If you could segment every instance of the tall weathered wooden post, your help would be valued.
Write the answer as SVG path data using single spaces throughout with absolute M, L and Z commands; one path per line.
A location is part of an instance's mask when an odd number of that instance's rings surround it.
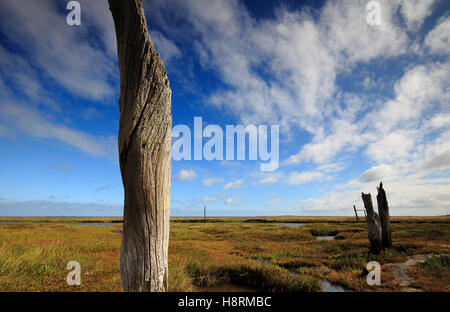
M 362 193 L 362 198 L 367 214 L 366 219 L 368 227 L 368 236 L 370 244 L 370 253 L 375 254 L 380 254 L 381 248 L 381 231 L 379 221 L 379 216 L 374 210 L 370 193 L 366 194 Z
M 378 192 L 377 197 L 378 211 L 380 219 L 381 230 L 382 236 L 382 248 L 388 248 L 392 247 L 391 229 L 390 224 L 389 208 L 387 200 L 385 191 L 383 188 L 382 182 L 380 182 L 380 186 L 377 189 Z
M 118 59 L 120 74 L 120 93 L 119 158 L 124 188 L 124 217 L 120 264 L 121 275 L 124 291 L 166 291 L 168 276 L 168 251 L 170 211 L 171 143 L 171 127 L 172 123 L 171 102 L 171 91 L 165 68 L 150 38 L 141 0 L 109 0 L 110 9 L 114 20 L 118 47 Z

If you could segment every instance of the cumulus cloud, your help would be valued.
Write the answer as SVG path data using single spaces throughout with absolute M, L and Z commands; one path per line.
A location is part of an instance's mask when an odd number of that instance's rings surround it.
M 391 166 L 383 164 L 382 164 L 378 166 L 375 166 L 367 170 L 361 175 L 359 179 L 360 181 L 365 183 L 374 182 L 379 182 L 383 180 L 387 180 L 387 179 L 392 177 L 395 173 L 395 169 Z
M 244 122 L 261 123 L 270 122 L 290 126 L 294 125 L 313 133 L 318 131 L 323 120 L 328 118 L 335 109 L 333 103 L 329 103 L 336 90 L 335 79 L 339 72 L 346 71 L 358 62 L 398 55 L 407 51 L 408 38 L 404 31 L 394 23 L 394 15 L 400 4 L 393 4 L 389 1 L 382 1 L 383 9 L 383 25 L 379 28 L 368 27 L 366 23 L 365 1 L 329 1 L 321 11 L 317 20 L 312 18 L 308 11 L 290 12 L 284 9 L 278 9 L 275 19 L 257 21 L 250 16 L 242 3 L 237 1 L 170 0 L 172 1 L 154 1 L 148 4 L 153 12 L 154 22 L 162 26 L 167 33 L 174 34 L 175 29 L 170 29 L 167 17 L 192 26 L 184 34 L 192 38 L 194 46 L 201 63 L 205 68 L 214 70 L 228 88 L 214 93 L 210 98 L 211 104 L 228 109 Z M 265 75 L 259 75 L 257 69 L 263 65 L 267 71 Z
M 368 168 L 352 180 L 344 184 L 343 188 L 359 189 L 355 194 L 368 185 L 381 179 L 397 183 L 404 178 L 409 179 L 411 189 L 419 188 L 420 183 L 425 180 L 424 171 L 446 168 L 447 150 L 445 129 L 449 124 L 449 65 L 425 58 L 404 67 L 404 74 L 389 81 L 375 73 L 362 75 L 360 84 L 364 92 L 371 91 L 383 94 L 374 98 L 358 92 L 351 94 L 343 90 L 338 78 L 359 75 L 360 65 L 379 64 L 422 51 L 426 54 L 427 49 L 416 48 L 419 31 L 432 12 L 436 1 L 381 1 L 382 24 L 376 28 L 366 24 L 366 1 L 328 1 L 318 10 L 289 11 L 280 7 L 272 19 L 254 19 L 240 1 L 163 0 L 147 3 L 152 8 L 154 20 L 171 39 L 182 40 L 166 16 L 191 27 L 182 34 L 193 41 L 193 47 L 203 67 L 216 73 L 225 85 L 223 89 L 213 91 L 207 103 L 231 113 L 245 123 L 280 123 L 287 138 L 296 128 L 305 131 L 311 138 L 282 164 L 294 166 L 313 162 L 315 171 L 291 172 L 285 181 L 295 185 L 324 180 L 326 174 L 342 172 L 355 154 L 368 159 Z M 448 54 L 448 17 L 444 17 L 425 37 L 424 45 L 431 53 Z M 350 190 L 324 198 L 333 203 L 347 200 Z M 279 182 L 280 176 L 259 177 L 259 184 Z M 314 200 L 313 206 L 329 207 L 329 203 Z M 439 183 L 432 179 L 428 183 Z
M 179 181 L 189 181 L 193 180 L 198 177 L 198 175 L 194 170 L 190 169 L 182 169 L 178 174 L 176 177 L 176 180 Z
M 367 149 L 367 155 L 371 158 L 379 162 L 392 162 L 400 158 L 409 157 L 411 150 L 414 146 L 414 138 L 407 133 L 401 131 L 397 131 L 389 134 L 383 137 L 377 141 L 369 145 Z
M 334 131 L 329 135 L 325 137 L 321 137 L 317 136 L 311 143 L 304 145 L 298 154 L 292 155 L 283 163 L 287 165 L 297 164 L 306 161 L 312 161 L 316 163 L 321 164 L 330 160 L 343 148 L 347 146 L 350 147 L 358 147 L 364 144 L 368 140 L 364 134 L 359 133 L 357 126 L 344 120 L 334 120 L 331 126 Z

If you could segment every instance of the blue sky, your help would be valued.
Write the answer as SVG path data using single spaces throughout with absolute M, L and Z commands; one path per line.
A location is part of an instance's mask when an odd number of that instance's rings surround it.
M 393 215 L 450 215 L 450 4 L 446 1 L 380 1 L 381 25 L 372 27 L 366 23 L 368 1 L 323 1 L 143 0 L 151 36 L 165 64 L 172 89 L 173 124 L 193 125 L 194 116 L 202 117 L 204 124 L 216 124 L 224 128 L 228 124 L 280 124 L 280 167 L 275 172 L 260 172 L 258 161 L 172 161 L 172 190 L 171 215 L 176 216 L 202 215 L 204 203 L 210 215 L 352 215 L 352 204 L 362 207 L 360 196 L 362 191 L 376 194 L 376 185 L 383 180 Z M 117 153 L 119 78 L 114 27 L 106 0 L 80 1 L 82 26 L 66 25 L 66 0 L 2 0 L 0 9 L 0 216 L 32 215 L 83 216 L 122 215 L 123 192 Z

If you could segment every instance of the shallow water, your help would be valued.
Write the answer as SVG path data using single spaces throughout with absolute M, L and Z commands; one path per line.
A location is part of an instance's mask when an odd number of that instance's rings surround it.
M 333 284 L 330 282 L 326 280 L 321 280 L 320 285 L 321 283 L 321 291 L 324 292 L 347 292 L 350 290 L 348 290 L 343 287 L 339 285 Z
M 333 240 L 336 238 L 333 236 L 316 236 L 316 239 L 320 241 L 328 241 Z
M 304 225 L 304 223 L 264 223 L 262 224 L 267 224 L 278 225 L 292 227 L 300 227 Z

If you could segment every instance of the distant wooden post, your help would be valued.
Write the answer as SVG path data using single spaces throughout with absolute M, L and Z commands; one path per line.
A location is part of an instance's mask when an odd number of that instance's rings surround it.
M 381 248 L 381 231 L 380 227 L 378 214 L 374 211 L 371 197 L 371 193 L 367 194 L 362 193 L 362 199 L 364 203 L 364 206 L 367 212 L 366 219 L 368 227 L 368 236 L 370 244 L 370 253 L 375 254 L 380 254 Z
M 382 238 L 382 248 L 388 248 L 392 247 L 391 229 L 390 224 L 389 208 L 387 200 L 385 191 L 383 188 L 382 182 L 377 189 L 378 193 L 377 198 L 378 210 L 380 219 Z
M 359 217 L 357 213 L 358 211 L 363 212 L 364 212 L 364 216 L 367 217 L 366 212 L 366 210 L 364 209 L 360 209 L 358 210 L 354 204 L 353 206 L 356 217 L 356 222 L 360 221 L 359 220 Z
M 204 206 L 204 222 L 206 222 L 206 206 Z

